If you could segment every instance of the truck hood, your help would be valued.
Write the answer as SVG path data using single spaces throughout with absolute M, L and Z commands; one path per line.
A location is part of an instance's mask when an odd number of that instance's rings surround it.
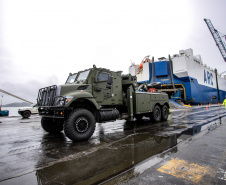
M 80 92 L 87 92 L 91 93 L 92 91 L 92 85 L 88 84 L 64 84 L 66 85 L 61 85 L 61 89 L 60 94 L 61 96 L 65 96 Z

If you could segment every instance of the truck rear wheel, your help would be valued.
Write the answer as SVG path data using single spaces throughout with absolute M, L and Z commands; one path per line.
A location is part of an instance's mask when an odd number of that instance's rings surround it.
M 159 122 L 161 119 L 161 109 L 157 104 L 154 108 L 152 115 L 152 120 L 153 118 L 154 122 Z
M 165 104 L 162 108 L 162 113 L 161 111 L 162 115 L 161 113 L 162 120 L 164 120 L 164 121 L 168 119 L 169 110 L 167 106 Z
M 62 131 L 63 129 L 63 122 L 61 120 L 55 119 L 50 118 L 42 117 L 41 122 L 42 127 L 46 132 L 53 133 L 58 133 Z
M 96 124 L 94 115 L 89 111 L 85 109 L 76 109 L 70 114 L 65 122 L 64 127 L 64 131 L 67 137 L 73 141 L 78 141 L 87 140 L 91 137 L 94 132 Z

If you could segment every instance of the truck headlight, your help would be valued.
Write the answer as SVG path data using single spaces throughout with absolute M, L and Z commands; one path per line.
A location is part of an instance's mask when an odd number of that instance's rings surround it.
M 58 100 L 58 105 L 60 106 L 64 106 L 64 98 L 63 97 Z
M 72 99 L 74 97 L 65 97 L 65 104 L 69 103 Z
M 73 97 L 68 97 L 70 96 L 66 97 L 59 97 L 59 99 L 57 101 L 57 105 L 55 106 L 63 106 L 70 102 L 71 101 Z

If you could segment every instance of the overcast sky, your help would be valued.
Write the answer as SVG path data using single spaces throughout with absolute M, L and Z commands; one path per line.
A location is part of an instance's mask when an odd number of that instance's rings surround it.
M 206 24 L 203 20 L 205 18 L 210 18 L 214 26 L 221 33 L 226 34 L 226 0 L 220 0 L 107 0 L 0 0 L 0 88 L 30 101 L 35 102 L 37 97 L 38 89 L 46 86 L 65 83 L 67 77 L 70 71 L 73 73 L 84 69 L 91 68 L 94 64 L 98 67 L 104 67 L 115 71 L 122 70 L 124 74 L 128 73 L 128 69 L 132 62 L 139 64 L 145 55 L 150 55 L 156 58 L 166 56 L 178 53 L 182 49 L 192 48 L 194 53 L 201 55 L 204 63 L 213 68 L 217 68 L 219 72 L 226 71 L 226 65 L 212 37 Z M 21 101 L 1 93 L 0 94 L 1 98 L 3 96 L 3 104 Z

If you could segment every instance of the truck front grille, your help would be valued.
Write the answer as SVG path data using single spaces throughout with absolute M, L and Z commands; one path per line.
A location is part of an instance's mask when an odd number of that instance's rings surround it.
M 56 85 L 52 85 L 54 86 L 51 86 L 43 88 L 40 89 L 38 95 L 37 102 L 37 106 L 53 106 L 55 105 L 56 97 L 59 93 L 59 88 L 58 90 Z

